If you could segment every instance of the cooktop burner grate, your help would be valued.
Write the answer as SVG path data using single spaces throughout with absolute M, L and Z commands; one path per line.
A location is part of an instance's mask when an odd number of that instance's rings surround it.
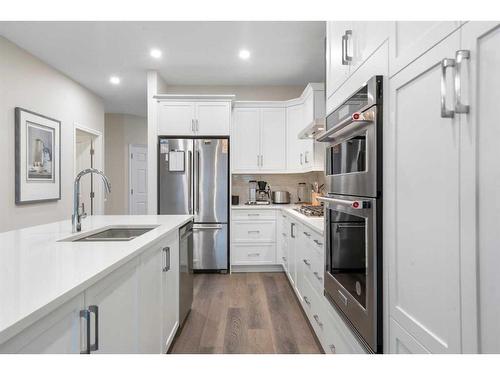
M 320 217 L 324 216 L 324 208 L 322 205 L 318 206 L 304 205 L 300 207 L 295 209 L 296 211 L 305 215 L 306 216 L 316 217 Z

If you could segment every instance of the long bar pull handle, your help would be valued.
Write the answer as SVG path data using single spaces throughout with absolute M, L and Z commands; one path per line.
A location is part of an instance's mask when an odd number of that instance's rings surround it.
M 462 73 L 461 69 L 462 67 L 462 63 L 464 59 L 469 60 L 470 58 L 470 50 L 460 50 L 456 52 L 455 62 L 456 60 L 455 83 L 454 81 L 455 89 L 455 113 L 469 113 L 469 105 L 462 104 L 461 91 L 461 84 L 462 78 L 461 80 Z
M 196 190 L 197 188 L 196 195 L 196 202 L 195 200 L 196 214 L 200 213 L 199 212 L 200 190 L 200 153 L 197 149 L 196 152 Z
M 189 181 L 188 196 L 188 208 L 189 214 L 193 214 L 193 177 L 192 152 L 188 150 L 188 177 Z
M 90 311 L 87 309 L 83 310 L 80 310 L 80 315 L 79 313 L 80 318 L 86 319 L 85 320 L 85 349 L 80 351 L 80 354 L 90 354 L 91 350 L 90 341 Z
M 162 270 L 164 272 L 168 272 L 170 269 L 170 247 L 165 247 L 164 246 L 163 251 L 165 254 L 165 264 Z
M 96 305 L 90 305 L 88 311 L 89 309 L 89 312 L 94 314 L 94 334 L 95 338 L 94 340 L 94 344 L 91 345 L 90 348 L 91 351 L 95 351 L 99 350 L 99 321 L 98 306 Z M 89 321 L 90 323 L 90 318 Z
M 348 65 L 352 61 L 352 57 L 348 55 L 347 49 L 348 45 L 348 39 L 352 34 L 352 30 L 346 30 L 343 36 L 342 37 L 342 65 Z
M 445 58 L 441 61 L 441 118 L 454 118 L 454 110 L 447 110 L 446 99 L 447 90 L 446 85 L 446 72 L 447 68 L 455 68 L 455 59 Z

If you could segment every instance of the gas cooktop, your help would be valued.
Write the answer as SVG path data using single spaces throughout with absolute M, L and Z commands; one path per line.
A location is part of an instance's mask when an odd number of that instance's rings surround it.
M 303 206 L 293 209 L 296 211 L 306 216 L 313 217 L 323 217 L 324 215 L 324 208 L 322 205 L 318 206 L 307 205 L 303 205 Z

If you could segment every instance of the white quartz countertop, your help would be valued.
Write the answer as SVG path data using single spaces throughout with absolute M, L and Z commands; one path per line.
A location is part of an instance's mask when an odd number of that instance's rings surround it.
M 270 204 L 268 205 L 235 205 L 231 206 L 232 209 L 243 210 L 247 210 L 270 209 L 279 210 L 291 216 L 299 221 L 303 224 L 314 230 L 322 236 L 324 232 L 324 217 L 311 217 L 301 214 L 293 209 L 301 206 L 297 204 Z
M 63 221 L 6 232 L 0 234 L 0 345 L 46 314 L 82 292 L 97 281 L 138 255 L 156 240 L 171 233 L 193 218 L 189 215 L 141 215 L 127 216 L 92 216 L 82 221 L 82 233 L 112 225 L 158 225 L 158 227 L 130 241 L 96 242 L 57 242 L 71 236 L 71 220 Z

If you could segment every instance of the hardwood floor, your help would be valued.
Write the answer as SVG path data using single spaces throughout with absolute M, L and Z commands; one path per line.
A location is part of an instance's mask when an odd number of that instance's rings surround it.
M 284 274 L 280 273 L 238 273 L 230 275 L 212 274 L 195 274 L 194 289 L 194 297 L 192 309 L 182 330 L 178 333 L 171 350 L 171 354 L 192 353 L 291 353 L 321 353 L 321 349 L 311 328 Z

